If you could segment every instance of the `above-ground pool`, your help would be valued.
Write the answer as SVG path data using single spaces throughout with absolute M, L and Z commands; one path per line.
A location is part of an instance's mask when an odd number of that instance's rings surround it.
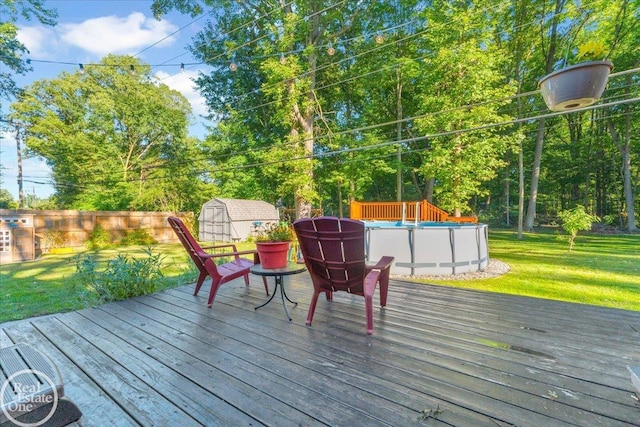
M 449 275 L 483 270 L 489 264 L 488 245 L 488 228 L 486 224 L 464 224 L 441 222 L 420 222 L 416 223 L 385 221 L 364 221 L 366 233 L 365 246 L 368 260 L 374 262 L 384 255 L 395 256 L 391 269 L 391 275 Z

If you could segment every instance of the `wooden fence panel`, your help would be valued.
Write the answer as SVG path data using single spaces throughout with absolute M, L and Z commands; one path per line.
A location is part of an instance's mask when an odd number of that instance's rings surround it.
M 70 247 L 81 247 L 85 245 L 95 227 L 99 225 L 110 234 L 112 242 L 116 242 L 135 230 L 144 229 L 155 239 L 160 243 L 178 242 L 177 237 L 167 222 L 167 216 L 176 215 L 183 218 L 194 216 L 190 213 L 155 212 L 113 211 L 82 211 L 60 210 L 18 210 L 0 209 L 0 218 L 7 217 L 13 217 L 21 215 L 33 215 L 33 224 L 34 232 L 33 243 L 36 257 L 42 253 L 43 245 L 46 235 L 55 232 L 60 235 L 60 240 L 64 240 L 64 245 Z

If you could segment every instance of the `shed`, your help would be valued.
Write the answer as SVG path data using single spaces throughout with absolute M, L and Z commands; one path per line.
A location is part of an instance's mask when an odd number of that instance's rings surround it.
M 199 218 L 199 241 L 216 241 L 227 242 L 247 240 L 256 226 L 266 223 L 279 221 L 279 214 L 275 206 L 266 202 L 258 200 L 228 199 L 224 198 L 214 198 L 203 205 Z
M 34 229 L 34 215 L 26 214 L 10 214 L 8 215 L 0 214 L 0 265 L 7 262 L 33 260 L 35 257 L 36 243 Z

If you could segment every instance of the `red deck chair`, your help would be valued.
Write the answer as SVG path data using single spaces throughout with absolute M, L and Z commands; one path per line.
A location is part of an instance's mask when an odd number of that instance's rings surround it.
M 373 296 L 377 283 L 380 282 L 380 302 L 382 307 L 386 306 L 390 268 L 395 257 L 383 256 L 374 266 L 367 266 L 365 259 L 365 233 L 364 222 L 347 219 L 339 219 L 335 217 L 320 217 L 296 220 L 293 224 L 304 260 L 314 286 L 314 291 L 307 318 L 306 324 L 311 325 L 319 294 L 325 292 L 327 300 L 331 300 L 334 291 L 345 291 L 357 295 L 364 296 L 367 322 L 367 334 L 373 334 Z
M 249 286 L 249 277 L 250 269 L 254 264 L 259 263 L 258 255 L 256 250 L 241 251 L 237 251 L 235 244 L 228 244 L 213 246 L 201 247 L 195 240 L 182 221 L 176 217 L 169 217 L 168 221 L 186 250 L 189 254 L 198 269 L 200 273 L 195 288 L 194 295 L 197 295 L 206 277 L 210 276 L 212 280 L 211 288 L 207 304 L 209 308 L 211 307 L 219 287 L 223 284 L 239 277 L 244 276 L 246 286 Z M 233 261 L 218 265 L 214 262 L 214 258 L 220 258 L 223 257 L 233 257 Z M 232 251 L 210 254 L 204 251 L 206 250 L 220 249 L 232 249 Z M 268 287 L 266 277 L 262 277 L 267 295 L 269 295 Z M 253 255 L 253 261 L 240 257 L 240 255 L 249 255 Z

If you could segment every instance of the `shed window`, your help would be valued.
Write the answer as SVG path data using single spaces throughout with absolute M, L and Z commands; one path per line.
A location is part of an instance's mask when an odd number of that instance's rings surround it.
M 0 230 L 0 252 L 11 252 L 11 230 Z

